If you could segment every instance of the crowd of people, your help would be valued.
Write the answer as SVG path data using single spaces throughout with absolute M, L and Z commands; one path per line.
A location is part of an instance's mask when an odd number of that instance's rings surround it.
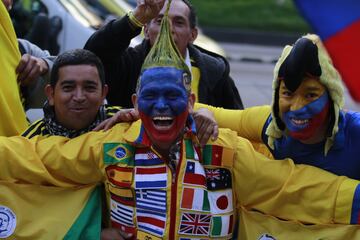
M 7 12 L 12 6 L 12 0 L 1 0 L 0 5 L 0 64 L 2 88 L 0 92 L 2 117 L 0 127 L 0 238 L 11 239 L 100 239 L 104 240 L 147 239 L 360 239 L 360 166 L 356 160 L 360 153 L 360 113 L 343 110 L 343 91 L 340 77 L 319 38 L 312 34 L 301 36 L 291 47 L 286 45 L 275 67 L 273 85 L 273 99 L 271 105 L 244 109 L 239 93 L 230 74 L 230 67 L 226 58 L 193 45 L 198 33 L 195 9 L 188 0 L 138 0 L 136 8 L 125 16 L 111 21 L 93 34 L 82 49 L 75 49 L 53 56 L 24 39 L 17 39 Z M 45 79 L 46 100 L 43 107 L 44 117 L 29 125 L 24 114 L 33 88 Z M 136 47 L 129 47 L 131 39 L 144 30 L 145 40 Z

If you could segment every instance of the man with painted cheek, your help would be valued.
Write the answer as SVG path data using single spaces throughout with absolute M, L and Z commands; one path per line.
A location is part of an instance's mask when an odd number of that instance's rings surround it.
M 329 113 L 330 105 L 330 101 L 329 96 L 324 86 L 315 78 L 305 78 L 299 87 L 293 92 L 286 87 L 285 81 L 282 81 L 280 85 L 279 98 L 279 105 L 281 118 L 285 124 L 289 135 L 298 140 L 304 143 L 312 144 L 321 141 L 325 138 L 326 130 L 328 129 L 330 117 Z
M 326 133 L 328 129 L 329 123 L 331 117 L 329 113 L 330 105 L 330 100 L 326 89 L 324 85 L 320 83 L 320 77 L 322 73 L 321 67 L 318 58 L 317 46 L 308 39 L 302 38 L 297 41 L 289 55 L 280 67 L 278 76 L 280 83 L 279 89 L 277 93 L 279 99 L 278 104 L 280 119 L 285 123 L 287 133 L 294 138 L 299 140 L 304 143 L 309 144 L 320 142 L 326 137 Z
M 194 95 L 189 92 L 184 86 L 184 83 L 189 85 L 190 81 L 189 74 L 174 67 L 157 67 L 155 68 L 145 69 L 141 76 L 141 84 L 138 88 L 137 95 L 133 95 L 133 102 L 139 112 L 140 117 L 143 123 L 147 133 L 152 143 L 158 148 L 157 150 L 161 152 L 168 150 L 171 145 L 180 137 L 187 120 L 189 113 L 189 109 L 194 105 Z

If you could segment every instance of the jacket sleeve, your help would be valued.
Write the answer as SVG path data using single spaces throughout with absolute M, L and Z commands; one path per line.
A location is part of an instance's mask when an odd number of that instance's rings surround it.
M 51 56 L 49 52 L 47 50 L 43 50 L 36 45 L 24 39 L 18 39 L 19 44 L 21 44 L 26 53 L 32 56 L 43 59 L 47 64 L 49 69 L 48 70 L 46 74 L 47 79 L 48 78 L 50 77 L 50 73 L 54 63 L 56 56 Z
M 270 106 L 259 106 L 248 108 L 244 110 L 233 110 L 215 107 L 208 105 L 199 103 L 195 103 L 195 110 L 202 108 L 206 108 L 214 114 L 215 119 L 218 124 L 220 128 L 228 128 L 232 130 L 237 132 L 237 135 L 255 142 L 262 142 L 262 133 L 265 123 L 269 116 L 271 111 Z
M 102 61 L 105 64 L 112 62 L 119 58 L 119 54 L 127 49 L 130 44 L 131 39 L 135 37 L 140 34 L 142 28 L 134 28 L 129 21 L 128 16 L 124 16 L 124 17 L 116 20 L 112 20 L 104 26 L 98 30 L 89 38 L 84 47 L 84 49 L 90 50 L 98 56 Z
M 57 136 L 52 136 L 40 140 L 36 137 L 30 140 L 19 136 L 9 138 L 3 137 L 0 138 L 0 180 L 10 182 L 16 182 L 65 187 L 71 187 L 97 183 L 103 180 L 103 175 L 102 170 L 104 167 L 101 154 L 102 146 L 102 140 L 105 135 L 103 132 L 92 132 L 70 140 L 66 138 Z
M 249 142 L 243 139 L 238 139 L 237 151 L 234 163 L 234 180 L 237 200 L 237 204 L 249 209 L 254 209 L 279 218 L 289 220 L 300 221 L 304 223 L 317 224 L 335 223 L 346 224 L 358 224 L 358 215 L 360 203 L 359 192 L 359 181 L 352 180 L 345 177 L 341 177 L 311 166 L 303 165 L 295 165 L 290 159 L 282 160 L 269 160 L 262 155 L 255 152 Z

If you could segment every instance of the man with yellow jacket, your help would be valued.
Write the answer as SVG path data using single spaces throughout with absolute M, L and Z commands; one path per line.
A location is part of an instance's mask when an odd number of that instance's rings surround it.
M 231 239 L 238 209 L 255 209 L 270 216 L 313 224 L 350 224 L 350 211 L 356 212 L 360 200 L 354 196 L 360 182 L 343 177 L 339 177 L 309 166 L 295 166 L 291 160 L 271 161 L 254 151 L 251 145 L 247 140 L 237 137 L 235 132 L 221 129 L 218 139 L 201 148 L 197 147 L 194 124 L 189 114 L 192 110 L 194 95 L 190 94 L 190 73 L 175 49 L 169 34 L 169 27 L 165 15 L 160 38 L 146 60 L 138 83 L 137 94 L 133 96 L 133 102 L 140 115 L 142 121 L 131 124 L 119 124 L 106 132 L 92 132 L 70 140 L 64 137 L 53 137 L 29 140 L 22 137 L 0 138 L 0 151 L 1 161 L 0 176 L 1 184 L 16 184 L 32 188 L 53 187 L 54 192 L 44 193 L 42 204 L 55 203 L 54 195 L 61 200 L 70 196 L 71 190 L 75 194 L 85 188 L 105 181 L 108 198 L 111 225 L 119 234 L 119 239 Z M 19 203 L 11 201 L 6 202 L 0 197 L 0 211 L 10 218 L 6 223 L 1 225 L 0 237 L 18 239 L 59 239 L 66 238 L 66 234 L 75 219 L 70 211 L 75 211 L 67 200 L 66 211 L 60 201 L 51 208 L 52 212 L 37 213 L 39 217 L 33 216 L 33 221 L 24 221 L 26 208 L 18 204 L 31 204 L 31 199 Z M 56 227 L 56 235 L 41 235 L 55 224 L 56 219 L 48 218 L 59 209 L 63 209 L 63 216 L 70 222 Z M 79 234 L 76 239 L 92 239 L 90 234 L 87 238 Z M 67 195 L 60 192 L 56 194 L 57 190 L 69 191 Z

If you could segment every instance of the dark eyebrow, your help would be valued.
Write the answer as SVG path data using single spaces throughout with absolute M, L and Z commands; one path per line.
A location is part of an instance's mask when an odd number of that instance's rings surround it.
M 73 80 L 65 80 L 61 82 L 60 85 L 73 84 L 76 82 Z
M 306 90 L 311 91 L 317 91 L 321 90 L 320 87 L 312 86 L 310 86 L 306 88 Z

